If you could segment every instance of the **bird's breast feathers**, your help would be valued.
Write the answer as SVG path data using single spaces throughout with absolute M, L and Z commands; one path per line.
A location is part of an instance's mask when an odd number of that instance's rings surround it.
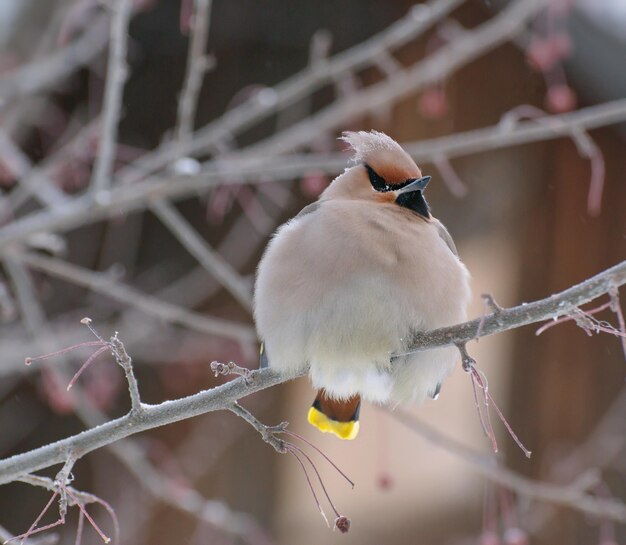
M 437 222 L 414 219 L 405 215 L 389 220 L 396 209 L 355 202 L 324 202 L 312 212 L 297 218 L 281 227 L 269 245 L 259 267 L 257 277 L 255 315 L 259 335 L 265 342 L 271 366 L 287 371 L 306 365 L 311 366 L 314 383 L 316 369 L 321 383 L 341 373 L 354 383 L 351 369 L 361 369 L 360 379 L 371 390 L 389 390 L 387 368 L 390 364 L 390 356 L 405 349 L 412 333 L 458 323 L 465 318 L 465 308 L 469 294 L 467 270 L 440 235 Z M 346 397 L 354 392 L 347 386 Z

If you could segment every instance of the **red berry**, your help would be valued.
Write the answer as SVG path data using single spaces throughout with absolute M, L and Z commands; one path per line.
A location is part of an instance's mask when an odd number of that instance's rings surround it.
M 424 118 L 435 119 L 439 118 L 447 113 L 448 109 L 447 99 L 443 90 L 439 88 L 430 88 L 423 92 L 418 101 L 418 110 Z
M 546 98 L 546 109 L 553 113 L 562 113 L 570 111 L 575 108 L 577 101 L 574 91 L 566 84 L 559 84 L 551 87 L 548 90 Z

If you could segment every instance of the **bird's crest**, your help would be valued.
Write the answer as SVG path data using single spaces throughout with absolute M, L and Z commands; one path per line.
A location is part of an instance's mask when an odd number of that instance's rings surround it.
M 355 162 L 365 162 L 378 152 L 387 151 L 405 153 L 398 143 L 390 137 L 384 133 L 373 130 L 368 132 L 364 131 L 352 132 L 348 131 L 344 132 L 340 138 L 350 146 L 354 152 L 352 159 Z
M 344 132 L 341 139 L 349 145 L 354 152 L 352 159 L 355 163 L 363 163 L 372 167 L 386 182 L 391 184 L 400 183 L 411 178 L 419 178 L 422 174 L 413 160 L 398 143 L 386 134 L 372 130 L 373 131 Z

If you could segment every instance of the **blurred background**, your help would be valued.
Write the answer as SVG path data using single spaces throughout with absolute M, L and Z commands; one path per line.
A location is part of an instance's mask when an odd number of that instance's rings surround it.
M 255 267 L 273 230 L 317 197 L 350 158 L 337 138 L 343 130 L 381 130 L 406 145 L 432 180 L 428 194 L 433 213 L 447 226 L 472 276 L 472 318 L 485 312 L 481 293 L 491 293 L 503 307 L 543 298 L 583 280 L 626 258 L 626 125 L 626 3 L 622 0 L 528 0 L 334 1 L 167 0 L 0 0 L 0 437 L 1 459 L 49 443 L 125 413 L 130 406 L 123 372 L 105 353 L 66 391 L 67 382 L 93 351 L 86 347 L 24 366 L 24 359 L 94 339 L 79 319 L 88 315 L 103 337 L 118 332 L 133 360 L 144 400 L 150 404 L 186 396 L 229 379 L 212 377 L 208 363 L 220 359 L 256 369 L 258 355 L 249 302 Z M 347 536 L 329 530 L 318 512 L 302 469 L 294 457 L 276 454 L 245 421 L 227 412 L 212 413 L 138 435 L 80 459 L 74 470 L 74 487 L 99 495 L 113 506 L 120 522 L 122 544 L 393 544 L 522 543 L 608 544 L 625 542 L 626 531 L 609 520 L 545 503 L 492 484 L 447 446 L 407 428 L 382 408 L 364 406 L 359 437 L 351 443 L 322 435 L 305 423 L 314 392 L 304 378 L 251 396 L 241 402 L 267 425 L 284 421 L 331 457 L 357 483 L 353 490 L 313 449 L 299 442 L 314 459 L 334 503 L 353 523 Z M 566 486 L 594 468 L 598 473 L 589 494 L 623 499 L 626 492 L 626 428 L 625 355 L 615 335 L 588 335 L 571 321 L 536 336 L 533 326 L 483 339 L 467 346 L 488 378 L 491 393 L 533 456 L 528 461 L 493 416 L 502 463 L 523 476 Z M 111 190 L 89 198 L 106 118 L 109 23 L 125 3 L 131 11 L 126 55 L 128 72 L 119 110 L 119 132 L 113 140 Z M 451 439 L 488 456 L 492 446 L 482 433 L 468 377 L 459 368 L 446 383 L 439 399 L 407 412 Z M 0 487 L 0 524 L 9 536 L 26 532 L 51 494 L 19 482 Z M 191 134 L 181 121 L 179 101 L 186 78 L 190 41 L 204 16 L 207 28 L 194 62 L 201 81 Z M 519 118 L 565 115 L 529 123 L 545 130 L 535 138 L 511 139 Z M 74 543 L 78 514 L 73 508 L 65 525 L 52 530 L 47 542 Z M 110 533 L 111 522 L 102 508 L 89 506 L 100 527 Z M 569 111 L 589 112 L 581 123 L 571 122 Z M 81 543 L 101 542 L 87 526 Z M 609 309 L 597 318 L 618 324 Z M 334 518 L 310 472 L 329 517 Z M 53 508 L 41 523 L 56 520 Z

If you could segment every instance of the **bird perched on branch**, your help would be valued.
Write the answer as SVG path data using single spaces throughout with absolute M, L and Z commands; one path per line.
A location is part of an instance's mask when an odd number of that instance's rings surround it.
M 324 432 L 331 432 L 343 439 L 352 439 L 358 434 L 360 399 L 382 404 L 421 402 L 428 396 L 436 399 L 444 379 L 454 367 L 458 353 L 453 346 L 411 353 L 414 334 L 465 321 L 470 292 L 468 271 L 459 258 L 454 243 L 444 226 L 432 216 L 423 194 L 431 178 L 423 175 L 411 157 L 391 137 L 379 132 L 345 132 L 342 138 L 354 151 L 354 165 L 334 180 L 315 203 L 308 205 L 296 216 L 278 229 L 268 246 L 258 268 L 255 289 L 255 321 L 261 341 L 261 364 L 285 373 L 292 373 L 308 368 L 311 380 L 318 393 L 308 415 L 309 422 Z

